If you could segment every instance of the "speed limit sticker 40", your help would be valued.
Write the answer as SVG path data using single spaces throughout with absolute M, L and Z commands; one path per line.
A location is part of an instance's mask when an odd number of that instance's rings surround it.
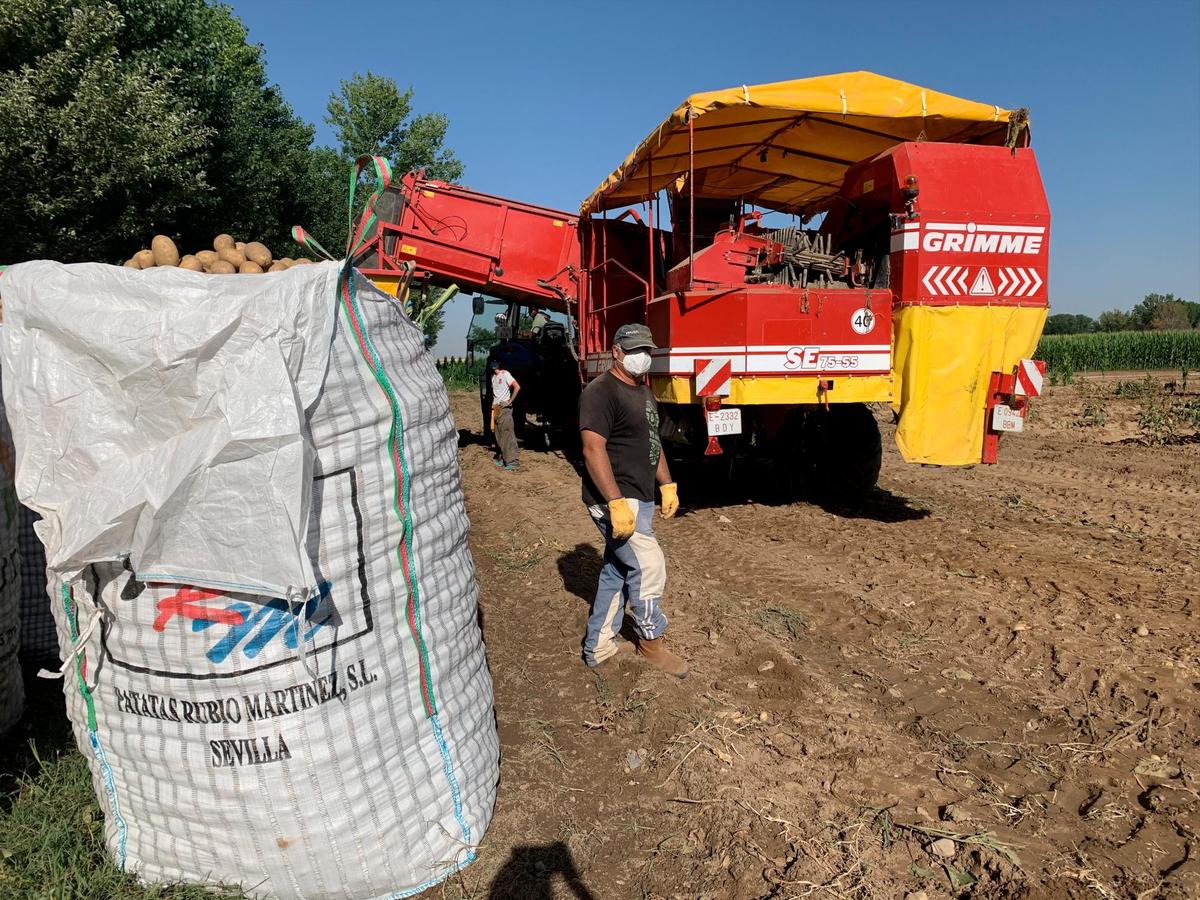
M 871 333 L 874 329 L 876 318 L 873 312 L 869 309 L 864 307 L 854 311 L 851 317 L 851 327 L 857 334 L 864 335 Z

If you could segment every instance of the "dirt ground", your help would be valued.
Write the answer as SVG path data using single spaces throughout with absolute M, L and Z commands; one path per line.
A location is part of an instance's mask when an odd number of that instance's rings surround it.
M 999 466 L 952 470 L 904 465 L 891 440 L 890 412 L 879 410 L 886 450 L 879 494 L 861 510 L 749 502 L 720 472 L 680 473 L 681 516 L 655 522 L 668 562 L 669 639 L 693 667 L 682 682 L 634 660 L 589 671 L 579 659 L 580 641 L 600 562 L 601 540 L 580 505 L 578 475 L 562 455 L 525 450 L 519 474 L 499 470 L 478 438 L 479 412 L 474 393 L 453 394 L 503 756 L 498 806 L 477 863 L 430 896 L 461 898 L 605 898 L 1200 897 L 1200 528 L 1200 441 L 1150 447 L 1135 441 L 1137 400 L 1105 399 L 1102 421 L 1085 411 L 1108 386 L 1057 387 L 1037 407 L 1025 434 L 1004 438 Z

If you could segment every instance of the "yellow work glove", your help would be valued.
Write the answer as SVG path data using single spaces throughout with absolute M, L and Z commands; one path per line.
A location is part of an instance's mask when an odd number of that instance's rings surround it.
M 660 485 L 661 497 L 661 513 L 664 518 L 672 518 L 676 513 L 679 506 L 677 487 L 676 482 Z
M 635 530 L 636 522 L 634 514 L 630 508 L 628 501 L 623 498 L 619 498 L 608 502 L 613 538 L 619 540 L 624 540 L 632 536 Z

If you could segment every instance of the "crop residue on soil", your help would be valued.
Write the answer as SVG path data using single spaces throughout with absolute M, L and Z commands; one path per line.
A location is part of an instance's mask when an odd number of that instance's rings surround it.
M 1199 442 L 1147 447 L 1117 431 L 1137 414 L 1131 401 L 1108 401 L 1104 428 L 1083 427 L 1079 390 L 1060 386 L 1041 401 L 1027 433 L 1004 439 L 1000 466 L 934 470 L 901 463 L 886 424 L 882 489 L 865 510 L 753 504 L 681 476 L 681 517 L 655 523 L 669 565 L 669 640 L 689 658 L 692 674 L 682 683 L 633 660 L 590 671 L 579 661 L 579 642 L 600 561 L 600 540 L 579 502 L 578 477 L 560 455 L 524 450 L 519 474 L 499 470 L 478 440 L 478 400 L 467 392 L 453 394 L 488 654 L 494 681 L 503 755 L 499 805 L 476 864 L 432 893 L 452 898 L 737 898 L 958 896 L 1183 897 L 1200 895 L 1200 627 Z

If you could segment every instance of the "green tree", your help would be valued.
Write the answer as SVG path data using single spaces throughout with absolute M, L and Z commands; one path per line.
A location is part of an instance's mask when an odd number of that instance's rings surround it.
M 445 115 L 438 113 L 412 114 L 413 89 L 401 91 L 394 80 L 368 71 L 365 75 L 358 74 L 340 84 L 339 90 L 332 93 L 327 104 L 326 122 L 333 127 L 342 155 L 353 159 L 360 155 L 381 155 L 388 159 L 397 175 L 416 168 L 424 168 L 429 177 L 450 182 L 457 182 L 463 174 L 463 164 L 444 145 L 449 122 Z
M 261 45 L 250 44 L 245 26 L 226 5 L 197 0 L 115 0 L 126 21 L 121 49 L 123 57 L 171 75 L 178 105 L 191 110 L 211 132 L 201 165 L 213 190 L 195 203 L 174 226 L 187 247 L 207 247 L 216 233 L 229 232 L 240 239 L 265 241 L 278 251 L 290 245 L 289 227 L 308 216 L 308 196 L 302 191 L 314 129 L 295 115 L 277 87 L 268 83 Z
M 487 328 L 476 325 L 471 325 L 467 338 L 468 344 L 473 346 L 475 352 L 485 354 L 499 341 L 494 328 Z
M 129 256 L 157 228 L 168 230 L 196 200 L 213 194 L 202 161 L 212 132 L 177 96 L 171 73 L 158 72 L 148 61 L 124 59 L 120 51 L 126 19 L 115 5 L 95 0 L 66 4 L 52 0 L 1 0 L 0 5 L 0 217 L 0 261 L 13 262 L 35 257 L 52 257 L 72 261 L 94 259 L 113 261 Z
M 228 7 L 195 0 L 0 0 L 0 217 L 0 258 L 10 261 L 33 256 L 120 261 L 160 231 L 178 238 L 184 250 L 205 248 L 221 230 L 283 247 L 290 224 L 307 219 L 310 194 L 304 190 L 313 128 L 294 116 L 277 89 L 267 83 L 261 48 L 248 43 L 246 30 Z
M 1135 305 L 1131 311 L 1131 323 L 1134 330 L 1149 330 L 1153 328 L 1154 319 L 1162 305 L 1177 302 L 1177 298 L 1172 294 L 1164 294 L 1152 293 L 1146 295 L 1141 302 Z
M 393 79 L 368 72 L 343 82 L 329 97 L 325 121 L 332 127 L 338 143 L 337 148 L 319 148 L 309 155 L 305 178 L 310 214 L 307 227 L 332 253 L 344 248 L 349 187 L 348 174 L 355 159 L 362 155 L 381 155 L 388 159 L 397 178 L 412 169 L 424 168 L 430 177 L 452 182 L 462 177 L 463 165 L 444 145 L 448 119 L 440 113 L 412 114 L 412 89 L 401 91 Z M 359 198 L 359 211 L 366 192 Z
M 1056 314 L 1048 317 L 1044 330 L 1044 334 L 1074 334 L 1091 332 L 1097 329 L 1097 323 L 1090 316 L 1079 314 Z
M 1183 301 L 1172 301 L 1160 304 L 1155 311 L 1150 326 L 1152 330 L 1187 330 L 1191 328 L 1187 307 Z
M 1113 309 L 1101 313 L 1097 321 L 1099 331 L 1107 332 L 1117 332 L 1131 330 L 1132 326 L 1132 318 L 1130 314 L 1121 310 Z

